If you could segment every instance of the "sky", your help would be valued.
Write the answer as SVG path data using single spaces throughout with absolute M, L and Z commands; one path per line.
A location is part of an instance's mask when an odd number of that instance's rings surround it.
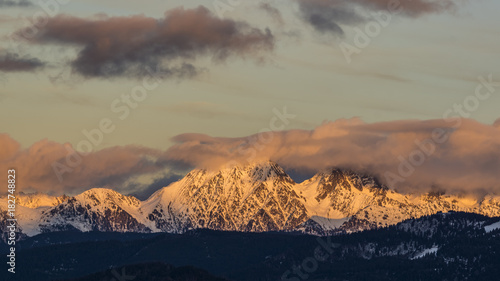
M 436 188 L 486 193 L 499 192 L 500 156 L 499 133 L 500 71 L 498 67 L 500 39 L 498 31 L 500 2 L 492 0 L 360 0 L 166 1 L 154 0 L 136 1 L 0 0 L 0 167 L 18 167 L 23 178 L 21 188 L 27 191 L 73 194 L 94 187 L 112 187 L 129 194 L 145 194 L 178 178 L 193 167 L 218 167 L 230 161 L 243 162 L 270 158 L 291 171 L 308 174 L 328 166 L 338 166 L 375 173 L 396 188 L 412 192 Z M 421 148 L 415 142 L 431 140 L 435 148 L 409 176 L 397 169 Z M 434 141 L 432 133 L 441 130 L 448 132 L 444 143 Z M 68 165 L 68 156 L 78 156 L 75 165 Z M 450 117 L 466 118 L 459 122 Z

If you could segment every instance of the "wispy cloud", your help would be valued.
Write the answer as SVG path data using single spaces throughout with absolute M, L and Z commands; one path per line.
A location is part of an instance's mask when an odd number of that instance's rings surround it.
M 173 113 L 192 116 L 198 118 L 209 119 L 222 117 L 241 118 L 245 118 L 247 119 L 253 117 L 248 114 L 242 112 L 230 110 L 219 104 L 212 103 L 208 102 L 182 102 L 176 104 L 160 107 L 158 109 Z
M 457 8 L 456 0 L 398 0 L 394 1 L 380 0 L 353 0 L 353 2 L 368 9 L 377 10 L 388 10 L 390 6 L 395 4 L 393 3 L 397 3 L 401 5 L 401 13 L 405 15 L 415 17 L 420 16 L 425 14 L 436 13 L 440 13 L 453 10 Z
M 437 13 L 454 10 L 457 6 L 453 0 L 398 0 L 394 1 L 380 0 L 297 0 L 298 2 L 301 16 L 305 22 L 312 26 L 315 30 L 321 33 L 327 33 L 337 35 L 344 35 L 344 30 L 342 26 L 352 26 L 366 21 L 370 19 L 369 12 L 388 11 L 393 7 L 397 5 L 398 14 L 403 16 L 414 17 L 418 17 L 426 14 Z
M 0 0 L 0 7 L 28 7 L 33 5 L 33 3 L 31 1 L 27 0 Z
M 34 71 L 41 68 L 45 65 L 43 62 L 36 58 L 32 58 L 27 56 L 20 56 L 16 54 L 10 53 L 0 53 L 0 72 L 25 72 Z
M 263 2 L 259 4 L 259 9 L 263 10 L 265 12 L 276 22 L 281 25 L 285 24 L 284 23 L 284 20 L 282 15 L 279 9 L 268 3 L 265 3 Z
M 337 1 L 315 0 L 299 0 L 299 7 L 303 20 L 312 26 L 317 31 L 323 33 L 330 33 L 342 35 L 344 32 L 341 26 L 343 24 L 350 25 L 359 23 L 365 21 L 364 17 L 355 11 L 355 4 L 349 1 Z

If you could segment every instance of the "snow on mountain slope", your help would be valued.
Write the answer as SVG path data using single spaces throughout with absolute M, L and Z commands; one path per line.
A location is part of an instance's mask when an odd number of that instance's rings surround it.
M 424 250 L 419 253 L 418 253 L 415 257 L 409 258 L 413 260 L 415 259 L 419 259 L 431 254 L 436 255 L 439 249 L 439 247 L 435 246 L 434 247 L 427 249 Z
M 334 219 L 316 216 L 312 216 L 312 217 L 298 227 L 296 230 L 306 233 L 311 234 L 322 236 L 327 235 L 338 232 L 340 229 L 350 218 Z
M 25 234 L 23 235 L 31 236 L 35 235 L 39 233 L 38 229 L 38 225 L 41 219 L 41 214 L 42 210 L 48 207 L 41 207 L 37 209 L 28 208 L 21 205 L 17 205 L 15 211 L 15 219 L 17 219 L 18 231 L 19 235 Z M 7 224 L 7 219 L 11 219 L 11 217 L 7 215 L 8 205 L 7 200 L 0 200 L 0 229 L 2 232 L 2 234 L 7 234 L 6 228 Z
M 379 183 L 376 178 L 345 170 L 331 169 L 320 173 L 298 185 L 275 163 L 267 161 L 218 171 L 193 170 L 182 179 L 157 191 L 148 199 L 142 202 L 131 196 L 126 196 L 109 189 L 91 189 L 77 196 L 59 198 L 41 195 L 20 195 L 17 216 L 23 232 L 30 236 L 42 232 L 63 230 L 137 232 L 161 232 L 182 233 L 193 228 L 207 228 L 216 230 L 249 231 L 255 232 L 284 230 L 289 231 L 297 230 L 313 234 L 324 235 L 340 232 L 351 232 L 392 225 L 411 218 L 417 218 L 441 212 L 460 211 L 480 214 L 492 217 L 500 215 L 500 197 L 488 196 L 481 200 L 471 198 L 436 194 L 414 195 L 400 194 Z M 0 214 L 5 214 L 7 201 L 5 197 L 0 203 Z
M 349 171 L 337 169 L 333 169 L 317 174 L 312 178 L 296 186 L 297 193 L 302 196 L 309 215 L 320 216 L 329 219 L 350 218 L 342 225 L 341 230 L 350 232 L 392 225 L 410 218 L 416 218 L 441 212 L 458 211 L 476 213 L 489 216 L 500 216 L 500 210 L 499 197 L 488 196 L 480 202 L 471 198 L 436 194 L 414 195 L 407 195 L 399 194 L 380 184 L 376 178 L 359 174 Z M 326 229 L 317 230 L 318 234 Z
M 476 203 L 480 206 L 476 207 L 478 212 L 484 215 L 492 217 L 499 216 L 499 214 L 498 210 L 500 210 L 500 196 L 496 196 L 488 195 L 478 203 Z
M 181 232 L 191 228 L 207 228 L 219 230 L 264 231 L 292 229 L 307 219 L 307 211 L 301 202 L 301 198 L 293 191 L 294 182 L 277 164 L 270 162 L 265 162 L 241 167 L 228 168 L 217 172 L 212 172 L 205 170 L 194 170 L 181 180 L 153 194 L 144 204 L 141 210 L 148 215 L 148 219 L 155 222 L 156 227 L 162 231 Z
M 445 264 L 457 259 L 463 260 L 467 255 L 460 256 L 456 249 L 464 246 L 465 252 L 471 251 L 477 253 L 483 249 L 482 256 L 485 252 L 493 254 L 487 260 L 496 254 L 491 245 L 496 238 L 494 234 L 485 233 L 485 227 L 499 220 L 478 214 L 459 212 L 449 212 L 447 213 L 439 213 L 414 219 L 409 219 L 392 226 L 374 231 L 366 234 L 360 233 L 343 237 L 339 250 L 345 258 L 359 257 L 365 259 L 372 259 L 380 257 L 398 257 L 413 260 L 428 257 L 442 256 Z M 471 265 L 471 259 L 466 264 Z
M 361 210 L 351 218 L 354 220 L 365 220 L 371 223 L 370 228 L 375 226 L 382 227 L 395 224 L 403 220 L 411 218 L 418 218 L 424 216 L 435 214 L 439 212 L 451 212 L 449 211 L 474 213 L 489 216 L 500 216 L 500 206 L 495 204 L 491 204 L 489 200 L 478 202 L 470 198 L 446 195 L 406 195 L 400 199 L 395 199 L 391 202 L 387 202 L 380 205 L 371 205 Z M 390 191 L 388 198 L 394 192 Z M 499 199 L 492 199 L 491 202 L 497 200 Z M 352 224 L 356 225 L 356 221 Z
M 49 207 L 55 206 L 63 202 L 70 197 L 64 195 L 57 197 L 41 193 L 25 194 L 21 192 L 15 195 L 16 199 L 16 205 L 26 207 L 28 208 Z M 7 196 L 1 196 L 0 201 L 7 201 Z
M 311 215 L 313 215 L 336 219 L 348 217 L 354 215 L 361 209 L 374 204 L 379 204 L 383 201 L 392 201 L 385 196 L 389 190 L 379 184 L 375 178 L 359 175 L 351 172 L 338 169 L 334 169 L 327 171 L 318 173 L 312 178 L 296 186 L 296 190 L 304 199 L 305 205 Z
M 490 225 L 485 226 L 484 228 L 486 233 L 489 233 L 495 230 L 500 229 L 500 221 L 495 223 L 494 223 Z
M 30 208 L 46 207 L 50 207 L 55 206 L 63 202 L 70 197 L 64 195 L 57 197 L 41 193 L 31 194 L 26 194 L 20 193 L 16 195 L 16 203 L 19 205 Z
M 82 231 L 93 231 L 91 230 L 104 231 L 135 232 L 150 232 L 151 230 L 141 222 L 145 221 L 144 217 L 140 212 L 141 201 L 132 196 L 125 196 L 115 191 L 108 189 L 91 189 L 79 195 L 70 198 L 66 201 L 42 212 L 40 227 L 41 232 L 60 230 L 67 230 L 76 229 Z
M 297 185 L 296 189 L 300 195 L 304 197 L 305 205 L 311 215 L 324 217 L 330 219 L 341 219 L 350 218 L 341 226 L 345 230 L 356 231 L 381 226 L 391 225 L 401 221 L 409 217 L 406 210 L 402 210 L 403 205 L 408 205 L 408 198 L 398 194 L 379 183 L 376 178 L 355 173 L 350 171 L 337 169 L 333 169 L 316 174 L 313 178 Z

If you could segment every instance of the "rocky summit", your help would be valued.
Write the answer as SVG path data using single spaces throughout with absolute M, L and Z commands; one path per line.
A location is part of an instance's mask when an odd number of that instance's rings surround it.
M 199 169 L 191 171 L 182 179 L 159 190 L 143 202 L 132 196 L 126 196 L 109 189 L 91 189 L 73 197 L 53 197 L 43 194 L 20 195 L 17 208 L 17 216 L 21 237 L 32 236 L 40 233 L 66 230 L 116 232 L 156 232 L 183 233 L 189 230 L 202 228 L 216 230 L 250 232 L 283 231 L 297 231 L 319 235 L 350 232 L 389 226 L 411 218 L 417 218 L 442 212 L 457 211 L 475 213 L 492 217 L 500 215 L 500 197 L 489 195 L 481 199 L 438 194 L 401 194 L 382 184 L 374 177 L 342 169 L 331 169 L 322 171 L 302 183 L 297 183 L 276 163 L 266 161 L 214 171 Z M 0 228 L 6 228 L 6 200 L 0 200 Z

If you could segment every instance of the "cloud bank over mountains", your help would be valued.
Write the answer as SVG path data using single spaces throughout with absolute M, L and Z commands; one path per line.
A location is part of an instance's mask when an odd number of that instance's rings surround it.
M 110 187 L 120 191 L 139 192 L 145 186 L 135 185 L 136 190 L 127 190 L 131 179 L 146 175 L 152 175 L 162 172 L 182 173 L 194 168 L 220 169 L 232 165 L 244 165 L 250 162 L 271 160 L 291 171 L 302 173 L 313 173 L 329 167 L 338 167 L 372 174 L 393 188 L 406 192 L 427 192 L 431 190 L 443 190 L 454 193 L 500 193 L 498 178 L 500 171 L 500 126 L 487 125 L 469 119 L 430 120 L 426 121 L 408 120 L 367 124 L 357 118 L 324 123 L 312 130 L 293 130 L 263 133 L 241 138 L 223 138 L 197 134 L 185 134 L 174 137 L 176 144 L 164 151 L 135 146 L 113 147 L 95 151 L 81 157 L 80 161 L 76 158 L 70 145 L 43 140 L 27 148 L 23 148 L 7 134 L 0 135 L 0 169 L 15 167 L 19 170 L 21 188 L 45 192 L 73 194 L 94 187 Z M 64 171 L 60 182 L 54 170 L 54 162 L 64 165 L 74 162 L 78 164 L 68 166 L 72 171 Z

